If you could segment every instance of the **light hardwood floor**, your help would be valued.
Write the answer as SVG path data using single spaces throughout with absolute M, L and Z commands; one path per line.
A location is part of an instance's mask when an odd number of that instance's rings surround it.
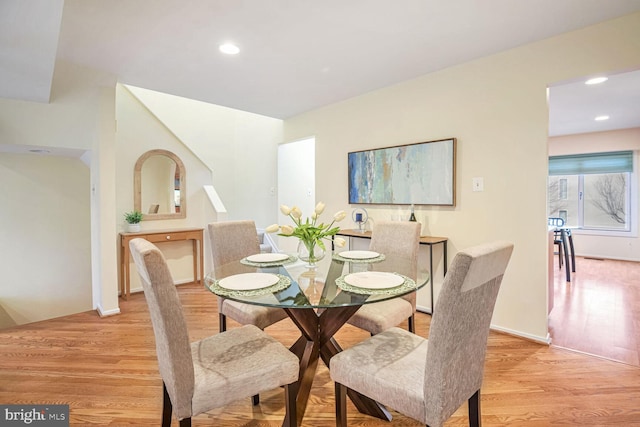
M 71 425 L 84 426 L 158 426 L 160 420 L 162 396 L 161 381 L 158 374 L 153 335 L 143 294 L 135 294 L 121 304 L 122 314 L 101 319 L 93 311 L 0 331 L 0 404 L 51 403 L 70 404 Z M 484 383 L 482 390 L 482 418 L 484 426 L 610 426 L 640 426 L 640 368 L 531 342 L 523 339 L 492 332 L 489 339 Z M 194 418 L 194 426 L 279 426 L 284 413 L 282 389 L 261 394 L 261 405 L 252 408 L 249 398 Z M 216 298 L 199 285 L 189 284 L 178 286 L 193 341 L 218 331 Z M 333 386 L 326 367 L 320 363 L 303 426 L 316 427 L 335 426 Z M 395 420 L 389 423 L 361 415 L 349 404 L 348 417 L 350 426 L 417 426 L 421 424 L 393 412 Z M 266 330 L 286 345 L 297 339 L 297 329 L 286 319 Z M 337 334 L 337 339 L 345 348 L 365 338 L 367 334 L 348 325 Z M 465 404 L 445 425 L 450 426 L 468 426 Z M 427 336 L 430 319 L 429 315 L 417 314 L 417 333 Z
M 549 318 L 549 325 L 553 345 L 600 356 L 636 366 L 640 366 L 640 263 L 614 260 L 599 260 L 580 257 L 576 257 L 576 272 L 572 274 L 572 282 L 566 282 L 565 271 L 558 268 L 558 260 L 555 256 L 554 306 Z

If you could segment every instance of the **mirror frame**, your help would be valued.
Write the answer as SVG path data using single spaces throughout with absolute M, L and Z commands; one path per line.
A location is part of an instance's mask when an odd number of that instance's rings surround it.
M 155 149 L 146 152 L 140 156 L 135 165 L 134 170 L 134 209 L 143 213 L 143 220 L 154 220 L 175 219 L 186 218 L 186 171 L 183 163 L 180 158 L 173 153 L 169 151 L 161 149 Z M 170 158 L 175 162 L 179 172 L 180 200 L 180 212 L 164 214 L 163 213 L 155 214 L 147 214 L 143 212 L 141 207 L 142 199 L 141 193 L 142 179 L 141 173 L 144 162 L 151 156 L 162 155 Z

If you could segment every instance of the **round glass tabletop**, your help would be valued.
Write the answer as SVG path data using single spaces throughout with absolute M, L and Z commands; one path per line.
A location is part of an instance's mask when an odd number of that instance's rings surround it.
M 407 259 L 395 259 L 391 256 L 361 257 L 343 257 L 337 254 L 329 254 L 313 267 L 293 256 L 281 257 L 282 262 L 275 262 L 270 258 L 262 265 L 258 262 L 234 262 L 218 267 L 205 277 L 205 286 L 216 295 L 240 302 L 271 307 L 288 308 L 325 308 L 360 305 L 396 298 L 411 293 L 425 286 L 429 280 L 428 272 L 418 273 L 417 280 L 412 279 L 411 268 Z M 233 283 L 232 288 L 227 284 Z

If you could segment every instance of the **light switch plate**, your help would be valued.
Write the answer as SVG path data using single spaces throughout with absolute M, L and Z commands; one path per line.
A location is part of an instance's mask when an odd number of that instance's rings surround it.
M 484 190 L 484 181 L 482 177 L 474 177 L 472 180 L 472 187 L 474 192 L 480 192 Z

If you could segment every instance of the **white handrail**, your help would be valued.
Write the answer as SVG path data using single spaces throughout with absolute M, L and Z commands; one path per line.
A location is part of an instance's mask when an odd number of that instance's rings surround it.
M 212 185 L 204 185 L 203 187 L 212 206 L 217 215 L 217 221 L 225 220 L 228 214 L 226 209 L 221 199 L 217 193 Z

